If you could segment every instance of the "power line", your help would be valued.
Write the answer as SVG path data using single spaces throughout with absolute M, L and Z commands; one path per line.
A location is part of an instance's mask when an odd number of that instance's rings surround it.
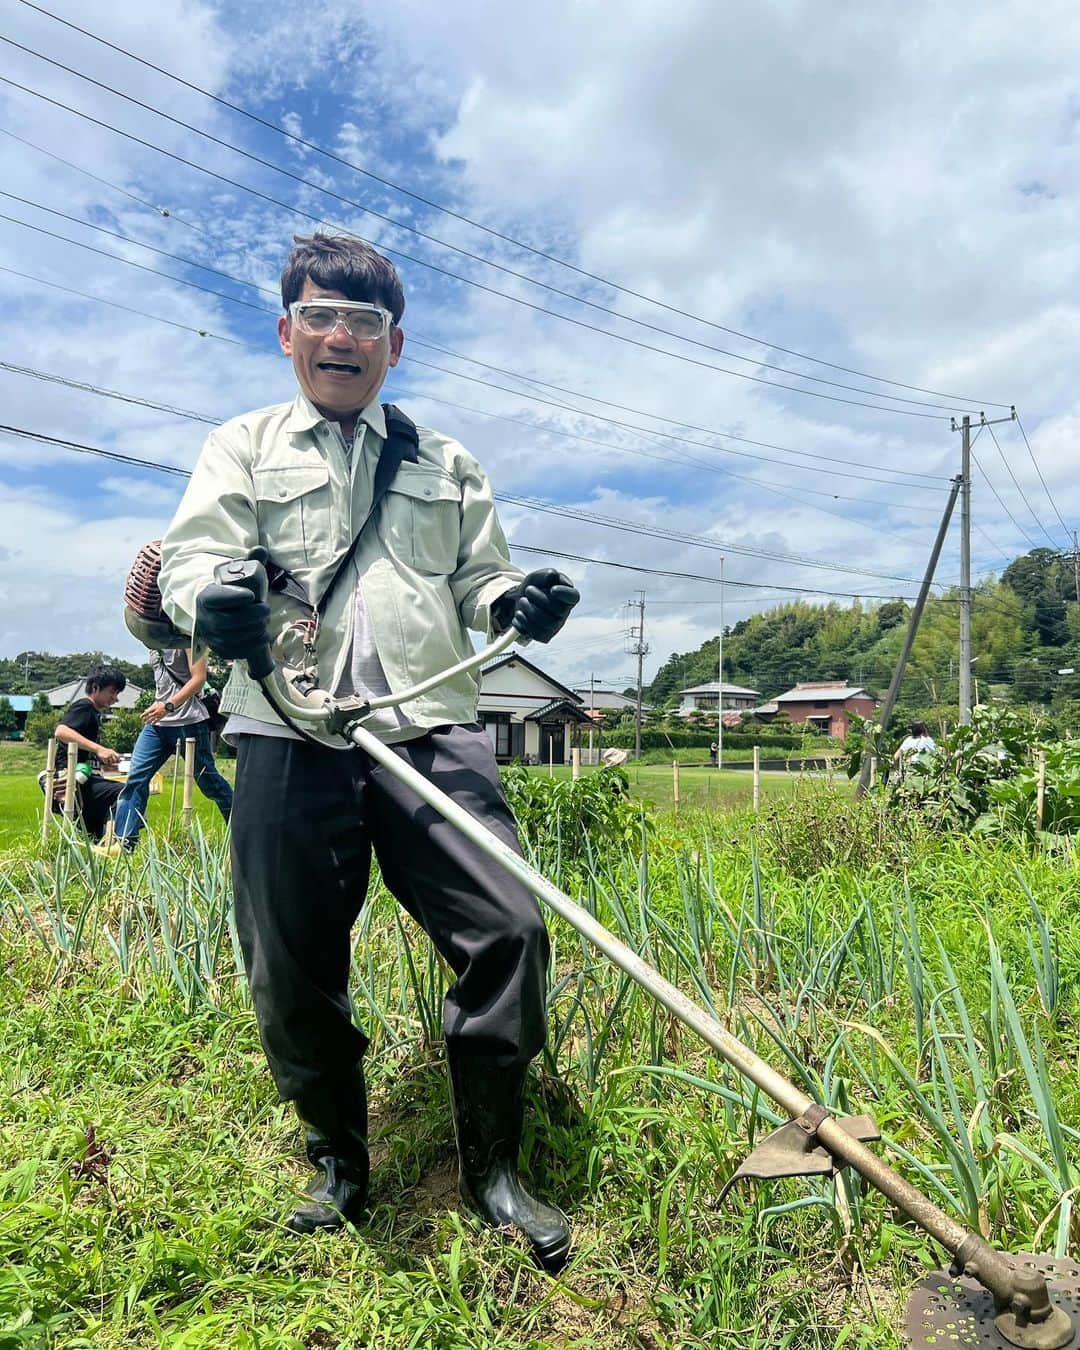
M 111 307 L 203 337 L 243 347 L 250 348 L 251 344 L 204 329 L 190 326 L 129 306 L 66 286 L 1 264 L 0 271 L 80 298 Z
M 823 595 L 840 598 L 893 600 L 914 598 L 889 594 L 856 593 L 837 591 L 828 591 L 807 587 L 784 586 L 777 583 L 753 583 L 689 573 L 642 567 L 635 565 L 577 555 L 514 543 L 513 547 L 520 551 L 542 554 L 586 563 L 655 575 L 660 575 L 746 589 L 760 590 L 763 585 L 774 591 L 794 594 Z M 186 478 L 191 476 L 189 471 L 156 461 L 128 455 L 7 424 L 0 424 L 1 433 L 54 446 L 75 453 L 88 455 Z
M 223 270 L 181 255 L 164 250 L 131 236 L 6 191 L 0 190 L 1 196 L 144 249 L 157 255 L 202 270 L 263 294 L 276 295 L 276 292 Z M 264 306 L 258 306 L 169 273 L 146 267 L 120 255 L 97 249 L 83 242 L 8 215 L 0 213 L 0 218 L 43 235 L 99 254 L 122 264 L 139 268 L 222 299 L 277 316 L 278 311 Z M 520 375 L 482 362 L 446 347 L 413 336 L 410 341 L 422 347 L 443 352 L 464 361 L 497 371 L 513 379 L 523 380 L 604 405 L 619 408 L 637 415 L 662 420 L 659 416 L 601 399 L 594 396 Z M 672 425 L 684 425 L 707 434 L 779 451 L 794 456 L 813 460 L 875 469 L 884 467 L 814 452 L 801 451 L 688 424 L 672 423 Z M 886 470 L 912 478 L 928 480 L 933 486 L 928 489 L 922 482 L 902 484 L 893 479 L 881 478 L 839 471 L 838 476 L 893 486 L 914 486 L 923 490 L 948 491 L 933 475 L 884 466 Z M 738 451 L 727 447 L 707 445 L 700 442 L 687 440 L 687 444 L 718 450 L 722 453 L 763 462 L 780 464 L 786 467 L 796 467 L 770 456 Z M 646 435 L 660 434 L 611 419 L 603 419 Z M 584 410 L 563 404 L 552 405 L 586 416 L 594 416 Z M 430 365 L 431 369 L 459 378 L 469 378 L 442 367 Z M 532 397 L 517 390 L 504 390 L 519 397 Z
M 416 256 L 380 243 L 382 251 L 448 278 L 587 331 L 601 335 L 642 350 L 727 376 L 813 398 L 894 414 L 933 420 L 948 420 L 943 413 L 920 412 L 906 408 L 893 408 L 804 388 L 733 370 L 621 334 L 510 294 Z M 342 233 L 363 238 L 344 226 L 313 214 L 142 138 L 11 79 L 0 76 L 1 82 L 186 166 L 317 224 L 329 223 Z M 65 71 L 255 162 L 332 196 L 338 195 L 319 185 L 214 136 L 18 43 L 0 34 L 0 40 Z M 900 401 L 899 396 L 877 394 L 873 391 L 857 390 L 875 397 Z M 922 404 L 947 409 L 954 405 Z M 361 210 L 369 210 L 360 203 L 351 203 Z M 796 375 L 796 378 L 815 379 L 819 377 Z
M 0 212 L 0 219 L 42 235 L 151 274 L 156 275 L 238 305 L 264 313 L 277 314 L 265 306 L 255 304 L 160 270 L 96 247 Z M 11 195 L 0 192 L 4 196 Z
M 876 465 L 813 452 L 797 450 L 685 422 L 529 376 L 524 376 L 470 356 L 466 356 L 443 345 L 412 338 L 413 342 L 420 346 L 438 351 L 495 373 L 640 417 L 645 417 L 672 426 L 767 449 L 774 449 L 794 456 L 863 468 L 879 468 L 883 471 L 910 477 L 925 479 L 940 485 L 942 476 L 906 470 L 889 465 Z M 592 416 L 583 409 L 569 408 L 573 412 Z M 432 366 L 431 368 L 453 374 L 442 367 Z M 706 446 L 702 448 L 725 449 L 717 446 Z M 701 445 L 700 441 L 687 443 Z M 749 456 L 753 458 L 765 458 L 760 456 Z
M 987 426 L 999 456 L 1007 471 L 1018 493 L 1038 526 L 1046 537 L 1053 548 L 1058 548 L 1056 543 L 1045 528 L 1028 499 L 1014 473 L 1003 451 L 992 426 L 988 421 Z
M 621 285 L 606 277 L 593 273 L 549 252 L 539 249 L 383 177 L 328 149 L 211 92 L 27 0 L 21 0 L 27 7 L 158 73 L 303 147 L 488 235 L 615 291 L 712 328 L 799 359 L 862 378 L 947 399 L 956 404 L 1007 407 L 989 400 L 972 399 L 874 375 L 815 357 L 721 324 Z M 431 238 L 415 228 L 395 219 L 381 216 L 400 228 Z M 514 271 L 512 275 L 543 286 L 530 276 Z M 483 256 L 468 254 L 489 265 L 499 266 Z M 557 291 L 583 303 L 592 303 L 568 292 Z M 608 311 L 632 322 L 638 322 L 616 311 Z M 441 240 L 434 240 L 445 247 L 455 247 Z M 370 210 L 362 204 L 357 204 L 362 210 Z M 786 372 L 798 376 L 799 372 Z
M 697 547 L 847 574 L 914 583 L 915 578 L 773 550 L 724 542 L 688 532 L 673 531 L 632 521 L 617 519 L 588 509 L 563 506 L 537 498 L 497 492 L 494 496 L 501 501 L 642 536 L 663 538 Z M 0 370 L 98 396 L 166 413 L 217 427 L 224 420 L 134 395 L 0 360 Z
M 742 355 L 674 332 L 547 283 L 396 220 L 362 202 L 358 201 L 194 125 L 7 37 L 0 35 L 0 41 L 160 117 L 167 121 L 297 183 L 460 255 L 597 311 L 706 351 L 800 379 L 886 400 L 948 411 L 956 406 L 899 396 L 791 370 L 786 367 Z M 720 373 L 818 397 L 830 397 L 807 390 L 720 367 L 708 362 L 694 362 L 693 358 L 639 342 L 605 328 L 585 323 L 573 317 L 484 285 L 473 278 L 441 268 L 426 260 L 383 245 L 386 251 L 455 280 L 548 315 L 676 359 L 689 361 Z M 125 135 L 118 127 L 107 124 L 114 133 Z M 186 160 L 180 161 L 198 168 L 203 167 Z M 172 154 L 156 146 L 151 147 L 162 153 Z M 857 406 L 880 407 L 875 404 L 858 404 Z M 904 411 L 881 407 L 881 411 Z M 80 116 L 86 116 L 77 110 L 67 108 Z
M 872 530 L 877 534 L 895 535 L 895 531 L 890 531 L 853 517 L 845 516 L 814 503 L 805 501 L 792 493 L 767 481 L 741 475 L 717 465 L 706 462 L 679 449 L 680 458 L 673 462 L 686 464 L 742 481 L 794 502 L 798 505 L 841 519 L 847 524 L 852 524 Z M 453 377 L 488 386 L 540 403 L 563 408 L 568 407 L 521 391 L 507 390 L 503 387 L 477 378 L 468 376 L 406 356 L 404 360 L 411 360 L 412 364 L 440 371 Z M 120 308 L 154 320 L 157 316 L 106 300 L 23 273 L 11 268 L 0 266 L 0 271 L 7 272 L 84 298 Z M 202 336 L 228 342 L 259 352 L 264 350 L 254 344 L 223 337 L 207 329 L 192 329 L 185 325 L 177 324 L 170 320 L 160 319 L 159 321 L 197 333 Z M 625 445 L 619 445 L 620 452 L 655 460 L 670 466 L 673 457 L 656 455 L 636 447 Z M 865 505 L 864 499 L 810 488 L 797 488 L 804 495 L 824 496 L 832 500 L 846 500 Z M 622 426 L 626 424 L 575 408 L 568 408 L 579 415 Z M 936 515 L 935 508 L 925 507 L 909 503 L 898 503 L 899 508 L 905 510 L 929 511 Z M 203 291 L 209 289 L 163 273 L 158 274 L 167 278 Z M 640 435 L 652 435 L 661 440 L 668 439 L 676 441 L 684 438 L 668 437 L 631 427 Z M 700 448 L 716 449 L 721 453 L 729 453 L 722 447 L 704 446 Z M 232 298 L 221 293 L 211 292 L 227 300 Z M 111 255 L 120 263 L 128 261 L 115 255 Z M 691 444 L 701 445 L 695 442 L 687 442 Z M 553 434 L 567 434 L 557 432 Z
M 1061 525 L 1067 536 L 1071 533 L 1070 528 L 1066 523 L 1058 510 L 1056 503 L 1049 490 L 1035 456 L 1018 413 L 1015 419 L 1034 467 L 1050 504 Z
M 1018 521 L 1002 498 L 977 457 L 972 453 L 971 457 L 987 485 L 1013 524 L 1029 545 L 1033 548 L 1037 546 L 1025 529 Z
M 653 568 L 578 555 L 547 548 L 543 549 L 515 542 L 512 547 L 517 551 L 530 553 L 593 565 L 631 571 L 644 574 L 699 581 L 714 585 L 727 587 L 750 588 L 761 584 L 737 581 L 727 578 L 712 577 L 671 570 Z M 808 595 L 821 595 L 848 599 L 913 600 L 915 597 L 890 594 L 856 593 L 818 590 L 814 588 L 782 586 L 778 584 L 768 583 L 771 589 L 780 592 Z
M 179 215 L 170 209 L 158 205 L 105 178 L 6 128 L 0 126 L 0 133 L 75 171 L 147 208 L 160 217 L 174 220 L 190 229 L 205 234 L 203 228 Z

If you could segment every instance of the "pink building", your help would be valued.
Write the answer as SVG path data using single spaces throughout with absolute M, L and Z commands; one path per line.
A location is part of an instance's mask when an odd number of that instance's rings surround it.
M 865 718 L 872 715 L 878 706 L 878 701 L 861 688 L 833 681 L 825 682 L 799 683 L 792 689 L 773 700 L 778 710 L 784 712 L 791 722 L 810 724 L 834 738 L 845 739 L 852 714 Z

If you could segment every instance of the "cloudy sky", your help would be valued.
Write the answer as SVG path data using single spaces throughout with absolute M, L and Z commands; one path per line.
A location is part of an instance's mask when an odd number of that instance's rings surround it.
M 722 554 L 726 622 L 791 597 L 777 587 L 876 596 L 913 595 L 960 455 L 951 416 L 1002 417 L 1015 402 L 1022 422 L 978 434 L 973 496 L 975 570 L 982 576 L 1033 545 L 1066 547 L 1080 518 L 1080 317 L 1077 240 L 1080 164 L 1080 30 L 1071 4 L 989 6 L 774 3 L 729 7 L 697 0 L 511 4 L 403 0 L 364 7 L 314 2 L 301 9 L 278 1 L 119 6 L 100 0 L 45 0 L 46 10 L 8 0 L 0 8 L 0 294 L 6 317 L 0 369 L 3 427 L 190 470 L 210 421 L 292 396 L 293 376 L 275 341 L 276 281 L 292 233 L 339 225 L 375 241 L 396 260 L 408 292 L 405 357 L 385 391 L 418 420 L 459 437 L 489 469 L 518 561 L 528 569 L 548 557 L 578 581 L 584 601 L 542 663 L 564 681 L 628 683 L 627 601 L 646 592 L 647 672 L 718 631 Z M 120 587 L 136 547 L 161 533 L 184 486 L 180 475 L 81 453 L 0 430 L 0 651 L 99 649 L 139 659 L 120 619 Z M 958 577 L 955 527 L 939 575 Z

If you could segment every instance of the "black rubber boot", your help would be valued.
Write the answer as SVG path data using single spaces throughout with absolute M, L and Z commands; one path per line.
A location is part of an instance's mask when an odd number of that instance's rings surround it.
M 317 1174 L 305 1190 L 308 1199 L 299 1205 L 286 1222 L 286 1227 L 296 1234 L 309 1235 L 321 1230 L 338 1230 L 348 1222 L 355 1222 L 366 1205 L 369 1173 L 366 1093 L 362 1066 L 358 1063 L 344 1073 L 327 1079 L 325 1083 L 297 1098 L 294 1104 L 306 1130 L 306 1152 Z
M 451 1052 L 448 1056 L 453 1094 L 454 1112 L 461 1171 L 461 1193 L 467 1204 L 492 1226 L 515 1228 L 529 1240 L 536 1260 L 545 1270 L 556 1271 L 564 1264 L 570 1251 L 571 1237 L 568 1221 L 558 1209 L 538 1201 L 526 1191 L 518 1174 L 518 1158 L 522 1136 L 525 1066 L 500 1067 L 492 1057 L 459 1055 Z

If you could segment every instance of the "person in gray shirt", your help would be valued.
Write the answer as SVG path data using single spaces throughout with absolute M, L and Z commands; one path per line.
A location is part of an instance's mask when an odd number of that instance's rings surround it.
M 199 696 L 207 677 L 207 660 L 192 660 L 190 652 L 181 648 L 149 653 L 155 680 L 155 700 L 142 714 L 143 724 L 133 751 L 127 781 L 117 800 L 114 825 L 116 842 L 112 847 L 115 852 L 133 852 L 144 824 L 151 779 L 173 754 L 182 753 L 185 739 L 195 739 L 194 781 L 202 793 L 217 805 L 225 821 L 229 820 L 233 795 L 232 788 L 215 766 L 210 730 L 210 716 Z

